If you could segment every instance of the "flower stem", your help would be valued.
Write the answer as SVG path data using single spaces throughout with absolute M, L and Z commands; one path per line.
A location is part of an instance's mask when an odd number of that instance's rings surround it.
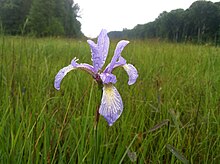
M 94 128 L 94 136 L 93 134 L 94 138 L 94 150 L 93 159 L 93 163 L 97 163 L 96 159 L 97 160 L 98 159 L 97 154 L 98 156 L 98 125 L 97 127 L 98 123 L 98 121 Z
M 97 157 L 99 153 L 98 154 L 99 149 L 98 148 L 99 144 L 98 139 L 98 126 L 100 114 L 99 115 L 100 100 L 96 100 L 98 103 L 99 104 L 96 110 L 95 120 L 94 127 L 94 152 L 93 159 L 93 163 L 97 163 L 99 161 L 95 161 L 99 158 Z M 98 87 L 100 95 L 102 95 L 102 84 L 99 84 L 98 82 Z M 102 97 L 98 95 L 97 97 L 100 98 L 98 97 Z

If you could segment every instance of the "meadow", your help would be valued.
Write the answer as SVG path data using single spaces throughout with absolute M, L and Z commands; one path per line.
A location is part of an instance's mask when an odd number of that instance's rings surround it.
M 77 40 L 57 38 L 44 38 L 38 39 L 34 38 L 1 36 L 0 41 L 0 163 L 133 163 L 218 163 L 220 159 L 220 48 L 205 45 L 179 44 L 155 41 L 131 41 L 121 54 L 138 69 L 139 75 L 136 83 L 131 86 L 127 85 L 128 76 L 122 68 L 114 71 L 118 81 L 115 85 L 121 95 L 124 105 L 124 110 L 120 118 L 110 127 L 101 115 L 96 129 L 95 127 L 96 113 L 101 101 L 101 93 L 96 83 L 90 75 L 80 70 L 74 70 L 67 75 L 62 82 L 60 91 L 55 90 L 53 84 L 55 75 L 60 69 L 69 64 L 74 57 L 79 58 L 79 62 L 91 63 L 91 55 L 89 46 L 85 40 Z M 107 64 L 111 60 L 117 41 L 111 41 Z

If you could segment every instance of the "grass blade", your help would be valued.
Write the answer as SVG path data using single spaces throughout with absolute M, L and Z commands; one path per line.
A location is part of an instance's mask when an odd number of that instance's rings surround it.
M 157 124 L 148 131 L 151 132 L 155 131 L 165 125 L 168 125 L 170 121 L 168 120 L 170 119 L 165 119 L 167 120 L 164 120 L 161 122 Z
M 175 148 L 172 146 L 168 144 L 166 146 L 167 150 L 168 149 L 181 161 L 185 164 L 188 164 L 189 163 L 187 159 Z

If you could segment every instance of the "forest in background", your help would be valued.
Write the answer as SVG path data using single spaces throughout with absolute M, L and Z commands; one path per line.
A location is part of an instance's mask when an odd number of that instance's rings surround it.
M 82 36 L 81 29 L 81 23 L 77 20 L 79 9 L 78 4 L 75 4 L 73 0 L 0 0 L 0 18 L 1 32 L 10 35 L 31 35 L 40 37 L 49 36 L 59 36 L 74 37 L 78 37 Z
M 25 35 L 41 37 L 52 36 L 60 36 L 77 38 L 83 36 L 81 29 L 81 24 L 77 19 L 79 17 L 79 5 L 72 0 L 0 0 L 0 32 L 9 35 Z M 211 43 L 220 44 L 220 2 L 212 3 L 214 2 L 200 0 L 193 3 L 191 5 L 188 9 L 176 9 L 169 12 L 165 11 L 160 14 L 153 22 L 149 22 L 145 24 L 138 24 L 132 29 L 123 29 L 123 31 L 115 31 L 109 32 L 109 36 L 114 39 L 120 38 L 133 39 L 149 39 L 166 40 L 176 42 L 186 42 L 188 41 L 198 43 Z
M 123 29 L 123 31 L 113 31 L 108 34 L 112 38 L 117 38 L 140 39 L 159 39 L 171 41 L 176 42 L 183 42 L 187 41 L 199 43 L 205 43 L 209 42 L 213 43 L 220 44 L 220 2 L 215 3 L 208 1 L 197 1 L 192 3 L 190 7 L 186 10 L 182 9 L 176 9 L 169 12 L 164 11 L 152 22 L 144 24 L 140 24 L 136 26 L 132 29 Z

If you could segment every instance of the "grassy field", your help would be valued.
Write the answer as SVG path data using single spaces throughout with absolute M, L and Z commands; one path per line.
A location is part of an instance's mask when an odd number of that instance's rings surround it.
M 56 91 L 53 85 L 55 75 L 62 67 L 67 66 L 74 57 L 80 58 L 79 62 L 91 63 L 90 49 L 85 40 L 56 39 L 52 38 L 40 39 L 16 37 L 6 37 L 0 36 L 0 163 L 7 163 L 118 163 L 130 163 L 134 162 L 141 163 L 218 163 L 220 159 L 220 49 L 216 47 L 185 44 L 175 44 L 153 41 L 131 41 L 122 54 L 128 62 L 133 64 L 139 70 L 139 77 L 134 85 L 130 86 L 127 85 L 128 76 L 122 68 L 114 71 L 118 81 L 115 85 L 122 97 L 124 105 L 124 109 L 121 118 L 110 128 L 104 118 L 100 117 L 97 130 L 94 129 L 96 112 L 101 101 L 101 94 L 93 78 L 85 72 L 78 70 L 70 72 L 63 80 L 60 91 Z M 111 42 L 107 64 L 111 58 L 117 42 Z

